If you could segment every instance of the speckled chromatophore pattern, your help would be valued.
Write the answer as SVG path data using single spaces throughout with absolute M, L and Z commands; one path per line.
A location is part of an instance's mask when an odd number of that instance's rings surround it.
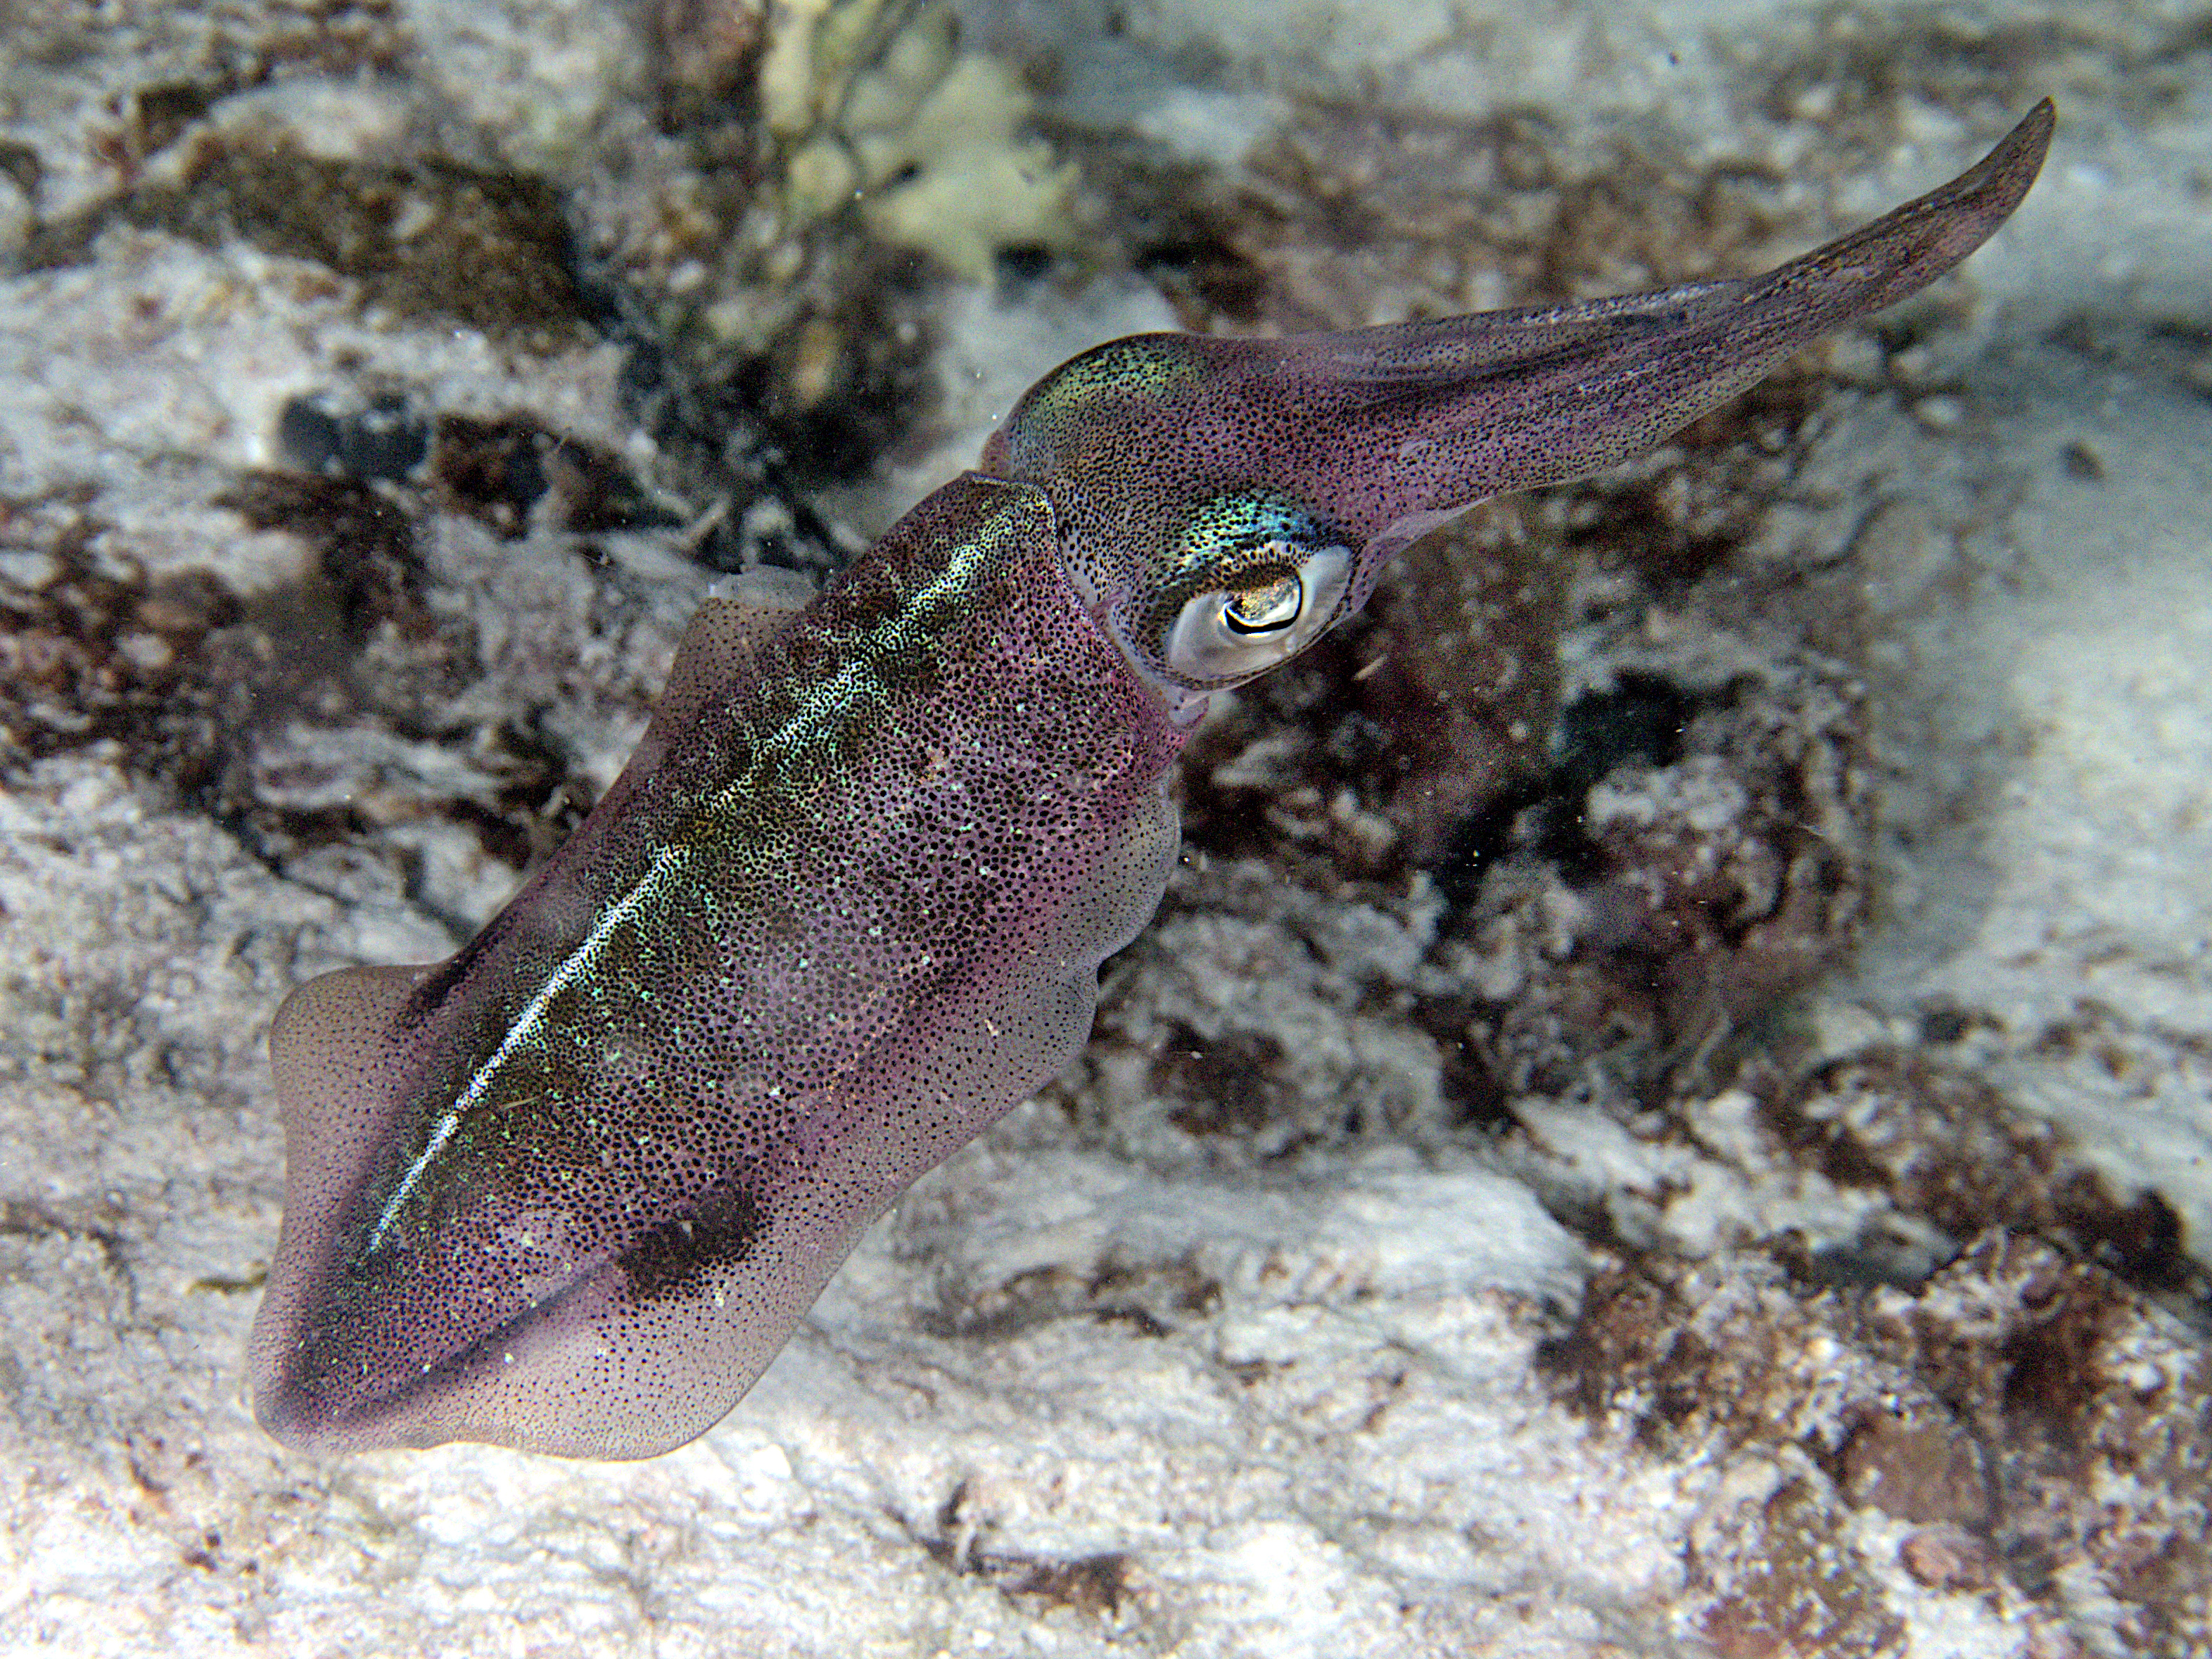
M 635 1458 L 672 1449 L 714 1425 L 768 1364 L 865 1226 L 913 1181 L 1054 1074 L 1087 1037 L 1099 962 L 1133 937 L 1156 908 L 1177 845 L 1167 775 L 1208 691 L 1263 672 L 1357 609 L 1391 553 L 1479 498 L 1585 474 L 1645 449 L 1824 332 L 1915 291 L 1978 247 L 2018 204 L 2039 167 L 2053 118 L 2045 103 L 1961 179 L 1769 275 L 1577 305 L 1255 343 L 1151 335 L 1103 344 L 1046 377 L 987 445 L 981 468 L 930 495 L 811 607 L 781 618 L 711 599 L 691 626 L 646 740 L 581 829 L 465 950 L 437 967 L 353 969 L 307 983 L 279 1010 L 271 1041 L 289 1158 L 284 1226 L 251 1346 L 258 1418 L 283 1441 L 332 1449 L 482 1440 L 569 1455 Z

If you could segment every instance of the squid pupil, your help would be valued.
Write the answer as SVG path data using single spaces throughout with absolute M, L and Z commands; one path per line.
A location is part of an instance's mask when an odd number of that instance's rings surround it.
M 1279 631 L 1296 621 L 1303 607 L 1303 585 L 1294 573 L 1256 587 L 1230 593 L 1223 611 L 1224 620 L 1231 633 L 1249 635 Z

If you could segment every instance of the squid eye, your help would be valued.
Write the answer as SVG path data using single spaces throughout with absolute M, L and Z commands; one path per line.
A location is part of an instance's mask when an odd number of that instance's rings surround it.
M 1296 623 L 1304 605 L 1304 586 L 1295 572 L 1257 587 L 1229 592 L 1223 608 L 1223 621 L 1231 634 L 1249 636 L 1277 633 Z
M 1310 550 L 1293 568 L 1274 568 L 1245 586 L 1205 591 L 1188 599 L 1168 630 L 1161 651 L 1162 664 L 1171 675 L 1193 685 L 1220 685 L 1249 678 L 1288 659 L 1310 644 L 1334 618 L 1349 579 L 1352 560 L 1348 548 L 1330 546 Z

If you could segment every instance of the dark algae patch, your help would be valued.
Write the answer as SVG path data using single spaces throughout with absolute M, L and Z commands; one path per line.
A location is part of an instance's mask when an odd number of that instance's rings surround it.
M 67 497 L 0 501 L 0 550 L 45 556 L 43 580 L 0 582 L 0 764 L 9 768 L 103 742 L 118 742 L 140 753 L 147 769 L 189 792 L 210 781 L 211 739 L 224 700 L 200 678 L 210 641 L 238 622 L 241 605 L 211 574 L 191 570 L 151 580 L 137 566 L 105 556 L 97 549 L 105 527 L 82 501 Z
M 210 136 L 191 144 L 174 174 L 150 175 L 113 198 L 36 228 L 26 245 L 24 264 L 32 270 L 83 262 L 100 233 L 116 224 L 163 230 L 213 247 L 239 239 L 270 254 L 313 261 L 360 284 L 364 301 L 404 318 L 447 318 L 506 339 L 550 348 L 574 339 L 587 310 L 574 276 L 568 229 L 554 186 L 527 174 L 489 171 L 429 155 L 399 167 L 326 160 L 283 148 L 255 149 Z
M 2077 1622 L 2101 1623 L 2125 1638 L 2125 1651 L 2172 1659 L 2205 1650 L 2208 1491 L 2212 1491 L 2212 1410 L 2196 1344 L 2182 1326 L 2108 1273 L 2031 1238 L 1995 1229 L 1923 1285 L 1844 1292 L 1742 1274 L 1745 1261 L 1695 1265 L 1645 1255 L 1595 1274 L 1571 1325 L 1539 1351 L 1564 1404 L 1653 1457 L 1712 1462 L 1722 1485 L 1686 1542 L 1688 1605 L 1717 1652 L 1750 1656 L 1901 1653 L 1902 1626 L 1847 1523 L 1851 1510 L 1874 1510 L 1913 1528 L 1897 1546 L 1899 1565 L 1924 1586 L 2005 1595 L 2022 1626 L 2053 1643 Z

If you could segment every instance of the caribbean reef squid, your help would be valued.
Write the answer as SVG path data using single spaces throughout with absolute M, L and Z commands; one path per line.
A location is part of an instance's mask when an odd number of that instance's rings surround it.
M 357 966 L 303 984 L 276 1012 L 270 1041 L 289 1159 L 283 1229 L 250 1347 L 256 1416 L 278 1439 L 307 1449 L 363 1449 L 473 1440 L 578 1457 L 643 1458 L 691 1440 L 729 1412 L 782 1346 L 864 1228 L 909 1184 L 1059 1073 L 1088 1039 L 1101 964 L 1152 916 L 1179 849 L 1168 775 L 1212 693 L 1269 671 L 1359 609 L 1392 555 L 1481 498 L 1583 476 L 1649 449 L 1823 334 L 1919 290 L 1988 240 L 2034 181 L 2054 121 L 2047 100 L 1963 177 L 1769 274 L 1598 301 L 1265 340 L 1146 334 L 1097 345 L 1050 373 L 1019 400 L 970 471 L 921 501 L 811 604 L 785 612 L 710 597 L 691 624 L 636 754 L 573 836 L 458 956 L 434 966 Z

